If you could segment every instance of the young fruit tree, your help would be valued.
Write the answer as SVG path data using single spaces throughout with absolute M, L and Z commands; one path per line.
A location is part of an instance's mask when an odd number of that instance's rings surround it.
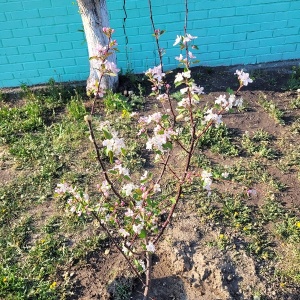
M 103 91 L 107 89 L 115 89 L 118 83 L 118 79 L 116 65 L 116 56 L 114 52 L 106 56 L 115 45 L 116 47 L 116 42 L 109 39 L 108 35 L 104 30 L 109 27 L 109 19 L 106 0 L 77 0 L 77 2 L 83 25 L 87 44 L 90 64 L 90 74 L 87 80 L 87 89 L 94 92 L 95 96 L 101 96 Z M 104 60 L 99 59 L 99 56 L 104 57 Z

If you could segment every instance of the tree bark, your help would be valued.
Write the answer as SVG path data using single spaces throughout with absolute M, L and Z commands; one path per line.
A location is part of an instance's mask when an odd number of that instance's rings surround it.
M 97 55 L 97 49 L 99 46 L 103 46 L 107 45 L 108 40 L 106 36 L 102 31 L 103 27 L 109 27 L 109 20 L 107 7 L 106 0 L 77 0 L 78 5 L 82 20 L 83 25 L 88 48 L 88 53 L 90 57 Z M 118 82 L 118 76 L 104 76 L 101 82 L 101 87 L 105 89 L 116 89 Z M 89 82 L 94 82 L 95 80 L 99 80 L 98 75 L 95 69 L 95 66 L 97 62 L 94 58 L 89 61 L 90 65 L 90 74 L 87 80 L 87 86 L 89 86 Z M 114 52 L 108 59 L 110 61 L 116 63 L 116 56 Z

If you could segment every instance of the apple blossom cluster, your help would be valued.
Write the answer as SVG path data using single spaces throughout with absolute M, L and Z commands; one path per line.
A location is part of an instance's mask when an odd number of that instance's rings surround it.
M 103 27 L 103 33 L 107 36 L 108 40 L 107 45 L 99 45 L 96 49 L 96 53 L 89 60 L 94 60 L 93 67 L 97 75 L 98 79 L 89 80 L 87 86 L 87 91 L 88 95 L 93 95 L 96 97 L 101 98 L 105 95 L 105 90 L 101 87 L 101 83 L 103 76 L 107 75 L 112 76 L 116 76 L 120 70 L 117 67 L 114 62 L 107 60 L 117 49 L 117 41 L 111 39 L 113 32 L 114 34 L 114 29 L 107 27 Z
M 247 86 L 248 84 L 253 82 L 253 80 L 249 77 L 249 73 L 245 73 L 243 70 L 243 69 L 239 70 L 236 70 L 236 72 L 234 74 L 238 76 L 238 80 L 239 80 L 241 86 Z
M 118 136 L 118 132 L 114 131 L 112 131 L 111 133 L 110 131 L 110 136 L 102 142 L 102 144 L 107 150 L 109 152 L 111 151 L 114 155 L 118 155 L 121 154 L 122 150 L 126 148 L 124 140 L 124 138 L 119 138 Z
M 201 177 L 203 181 L 203 188 L 208 191 L 208 195 L 212 194 L 211 193 L 211 187 L 212 181 L 211 176 L 212 178 L 212 173 L 208 172 L 205 170 L 203 170 L 201 174 Z
M 169 115 L 163 115 L 159 112 L 153 114 L 148 116 L 144 116 L 139 118 L 139 123 L 142 128 L 140 132 L 145 132 L 145 127 L 143 126 L 151 124 L 152 122 L 155 123 L 155 127 L 153 129 L 153 135 L 152 137 L 148 137 L 148 139 L 146 143 L 146 149 L 149 150 L 153 150 L 158 151 L 158 154 L 161 154 L 169 149 L 170 145 L 167 146 L 168 142 L 170 142 L 172 138 L 178 135 L 178 132 L 174 131 L 174 129 L 169 126 L 168 122 L 163 123 L 163 119 L 167 120 L 168 116 Z M 166 124 L 167 126 L 164 125 Z
M 89 204 L 89 195 L 86 193 L 81 192 L 83 191 L 78 191 L 76 187 L 73 187 L 66 183 L 61 183 L 63 184 L 58 184 L 56 190 L 55 188 L 55 193 L 58 195 L 67 195 L 68 198 L 67 203 L 69 210 L 71 213 L 75 213 L 79 216 L 81 216 L 83 212 L 89 214 L 90 212 L 88 204 Z
M 184 47 L 187 43 L 192 41 L 193 40 L 197 38 L 197 36 L 192 36 L 192 35 L 187 33 L 185 36 L 177 35 L 177 36 L 173 45 L 174 46 L 179 44 L 180 45 L 184 45 Z
M 145 74 L 149 79 L 149 80 L 152 84 L 152 90 L 153 92 L 158 91 L 162 88 L 164 84 L 163 79 L 164 78 L 166 74 L 162 71 L 162 65 L 160 65 L 153 68 L 149 68 L 145 73 Z

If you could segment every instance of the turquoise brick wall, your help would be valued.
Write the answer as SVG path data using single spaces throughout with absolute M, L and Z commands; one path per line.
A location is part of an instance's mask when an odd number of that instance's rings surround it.
M 51 77 L 58 81 L 85 80 L 88 75 L 88 61 L 86 45 L 81 30 L 82 26 L 77 6 L 72 4 L 72 0 L 0 0 L 0 87 L 18 86 L 22 83 L 34 84 L 47 82 Z M 195 53 L 200 60 L 200 64 L 212 66 L 222 65 L 251 64 L 274 61 L 294 59 L 300 59 L 300 0 L 295 0 L 189 0 L 188 32 L 199 37 L 196 41 L 200 49 Z M 118 65 L 125 72 L 130 69 L 138 74 L 159 63 L 158 62 L 149 14 L 148 0 L 107 0 L 111 19 L 111 26 L 116 30 L 115 37 L 119 42 Z M 165 29 L 166 33 L 160 39 L 161 47 L 165 48 L 164 65 L 167 69 L 175 68 L 178 62 L 173 58 L 178 55 L 178 48 L 173 46 L 176 35 L 183 34 L 184 17 L 184 0 L 152 0 L 154 20 L 156 28 Z
M 85 80 L 88 75 L 88 66 L 86 45 L 84 42 L 84 34 L 79 30 L 83 30 L 77 5 L 73 5 L 71 0 L 0 0 L 0 87 L 5 87 L 18 86 L 23 83 L 30 85 L 35 84 L 48 82 L 51 77 L 58 81 L 62 81 Z

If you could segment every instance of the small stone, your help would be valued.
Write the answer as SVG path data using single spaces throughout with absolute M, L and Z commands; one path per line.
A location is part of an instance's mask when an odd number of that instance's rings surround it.
M 232 274 L 229 274 L 226 279 L 228 280 L 226 281 L 232 281 L 234 277 Z

